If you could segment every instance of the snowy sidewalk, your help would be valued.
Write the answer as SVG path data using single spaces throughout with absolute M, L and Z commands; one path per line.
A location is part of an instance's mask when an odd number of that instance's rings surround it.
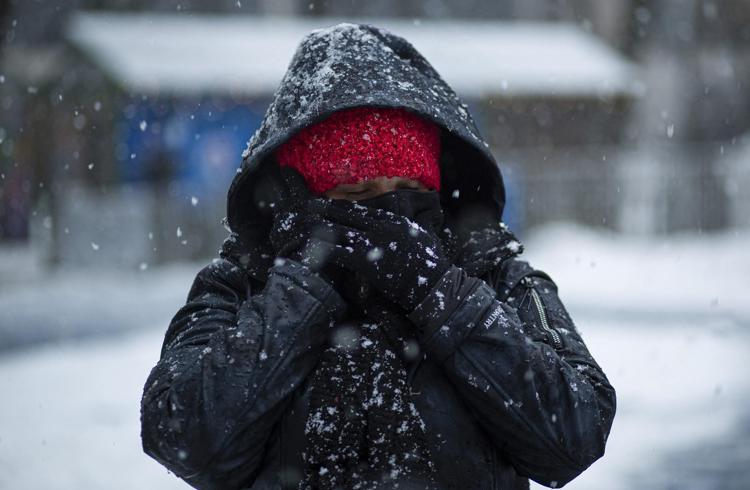
M 721 235 L 689 235 L 635 239 L 568 225 L 548 226 L 529 236 L 526 258 L 536 267 L 548 272 L 558 284 L 561 296 L 593 354 L 618 392 L 618 409 L 605 456 L 566 488 L 581 489 L 689 489 L 694 490 L 745 489 L 750 481 L 750 381 L 747 377 L 747 354 L 750 350 L 750 289 L 746 280 L 750 275 L 749 232 L 731 232 Z
M 146 376 L 157 358 L 162 336 L 156 329 L 109 341 L 101 339 L 77 342 L 63 347 L 48 346 L 27 354 L 0 359 L 0 389 L 4 400 L 0 407 L 0 488 L 73 490 L 106 488 L 111 490 L 189 488 L 140 451 L 139 399 Z M 660 475 L 661 469 L 677 451 L 717 441 L 731 441 L 734 427 L 746 416 L 750 399 L 744 364 L 750 343 L 747 336 L 727 336 L 697 329 L 684 330 L 682 324 L 652 326 L 613 322 L 590 327 L 584 335 L 593 353 L 600 361 L 618 392 L 618 412 L 605 457 L 570 485 L 570 489 L 686 488 L 670 479 L 671 486 L 651 486 L 651 475 Z M 673 477 L 689 476 L 685 467 Z
M 689 234 L 665 237 L 631 238 L 570 225 L 547 226 L 530 236 L 525 257 L 535 266 L 549 273 L 558 284 L 562 298 L 571 311 L 608 314 L 619 313 L 635 316 L 720 320 L 744 327 L 750 327 L 750 309 L 748 277 L 750 277 L 750 231 L 730 232 L 719 235 L 703 235 Z
M 750 345 L 750 314 L 742 300 L 750 259 L 743 250 L 748 234 L 695 239 L 687 237 L 660 243 L 626 240 L 571 227 L 553 227 L 541 231 L 526 240 L 529 261 L 552 275 L 586 342 L 618 391 L 618 412 L 605 456 L 566 489 L 732 488 L 712 480 L 686 485 L 695 453 L 717 474 L 723 473 L 724 454 L 695 452 L 703 447 L 733 450 L 732 467 L 750 468 L 746 441 L 750 431 L 750 385 L 745 364 Z M 120 315 L 131 321 L 145 296 L 151 297 L 150 310 L 137 313 L 167 319 L 138 325 L 138 329 L 109 338 L 81 339 L 0 356 L 0 488 L 61 490 L 189 488 L 141 452 L 139 406 L 143 383 L 157 359 L 168 316 L 180 305 L 200 264 L 192 264 L 160 274 L 156 270 L 144 284 L 100 277 L 93 290 L 120 290 L 112 305 L 102 300 L 112 295 L 95 294 L 77 303 L 79 307 L 98 298 L 97 309 L 108 317 Z M 91 288 L 82 277 L 69 281 L 72 290 L 55 299 L 54 289 L 24 293 L 24 304 L 39 309 L 39 317 L 54 318 L 56 307 L 73 309 L 63 304 L 77 287 Z M 2 300 L 7 307 L 11 300 L 3 292 Z M 739 473 L 736 478 L 745 481 L 750 475 Z M 67 284 L 62 277 L 56 287 Z
M 89 269 L 64 269 L 51 272 L 40 270 L 29 271 L 28 276 L 8 278 L 4 275 L 0 284 L 0 357 L 22 348 L 27 349 L 44 343 L 64 343 L 71 340 L 96 336 L 110 336 L 158 324 L 165 325 L 184 302 L 193 279 L 203 264 L 173 264 L 155 270 L 132 271 Z

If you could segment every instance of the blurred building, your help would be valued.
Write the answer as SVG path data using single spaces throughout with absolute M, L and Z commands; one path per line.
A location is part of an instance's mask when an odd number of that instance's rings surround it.
M 344 19 L 368 18 L 411 40 L 468 102 L 503 168 L 510 193 L 507 219 L 518 230 L 556 220 L 570 220 L 632 233 L 657 233 L 748 226 L 747 202 L 743 193 L 750 163 L 742 135 L 750 131 L 750 96 L 744 86 L 750 74 L 750 5 L 743 1 L 545 0 L 384 0 L 367 2 L 276 0 L 38 1 L 4 3 L 0 80 L 0 241 L 19 240 L 41 244 L 51 262 L 112 262 L 137 267 L 169 260 L 212 256 L 225 232 L 218 221 L 224 214 L 224 194 L 245 143 L 257 124 L 296 44 L 306 30 Z M 105 17 L 73 15 L 79 9 L 107 10 Z M 486 67 L 465 66 L 473 58 Z M 435 36 L 435 26 L 452 26 Z M 456 55 L 452 48 L 477 54 Z M 242 22 L 251 27 L 243 35 Z

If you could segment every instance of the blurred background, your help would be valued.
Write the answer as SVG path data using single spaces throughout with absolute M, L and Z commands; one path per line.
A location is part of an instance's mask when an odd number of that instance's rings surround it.
M 215 256 L 227 231 L 222 225 L 227 188 L 298 43 L 306 32 L 343 21 L 371 21 L 409 39 L 465 100 L 502 167 L 509 195 L 504 219 L 526 244 L 527 260 L 553 277 L 585 340 L 618 391 L 618 414 L 605 457 L 568 487 L 599 489 L 750 489 L 750 384 L 746 362 L 750 344 L 750 254 L 750 89 L 750 2 L 741 0 L 153 0 L 3 0 L 0 9 L 0 489 L 187 488 L 140 451 L 138 401 L 149 369 L 156 363 L 164 330 L 186 296 L 195 273 Z

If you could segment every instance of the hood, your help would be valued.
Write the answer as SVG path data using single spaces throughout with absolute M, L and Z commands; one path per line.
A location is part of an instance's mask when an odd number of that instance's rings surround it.
M 267 175 L 269 166 L 276 166 L 272 151 L 301 129 L 325 118 L 336 111 L 357 106 L 394 107 L 407 109 L 437 124 L 441 129 L 441 202 L 447 218 L 463 223 L 461 216 L 470 216 L 473 223 L 501 219 L 505 196 L 500 170 L 487 144 L 482 138 L 465 105 L 421 54 L 406 40 L 388 31 L 371 25 L 343 23 L 327 28 L 313 31 L 302 39 L 259 128 L 250 140 L 243 154 L 242 164 L 228 191 L 226 223 L 234 234 L 251 229 L 254 236 L 262 236 L 270 225 L 270 213 L 265 204 L 273 201 Z

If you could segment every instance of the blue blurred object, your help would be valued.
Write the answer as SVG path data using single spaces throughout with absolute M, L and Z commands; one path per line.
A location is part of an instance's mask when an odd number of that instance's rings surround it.
M 503 176 L 505 189 L 506 201 L 503 216 L 503 222 L 521 239 L 526 226 L 525 211 L 525 200 L 526 190 L 523 184 L 526 182 L 524 169 L 521 165 L 499 161 Z
M 247 140 L 259 126 L 266 104 L 259 102 L 238 104 L 222 99 L 204 99 L 197 101 L 139 101 L 125 107 L 120 129 L 120 142 L 117 146 L 116 156 L 119 163 L 120 175 L 123 182 L 151 182 L 157 184 L 167 184 L 176 183 L 187 194 L 203 199 L 224 198 L 227 189 L 241 161 L 241 155 Z
M 504 223 L 520 238 L 526 226 L 525 213 L 525 172 L 522 166 L 511 162 L 507 162 L 497 156 L 497 151 L 493 151 L 495 158 L 500 166 L 505 188 L 505 205 L 502 218 Z M 485 112 L 480 102 L 469 99 L 466 103 L 470 113 L 482 135 L 486 138 L 493 125 L 485 120 Z

